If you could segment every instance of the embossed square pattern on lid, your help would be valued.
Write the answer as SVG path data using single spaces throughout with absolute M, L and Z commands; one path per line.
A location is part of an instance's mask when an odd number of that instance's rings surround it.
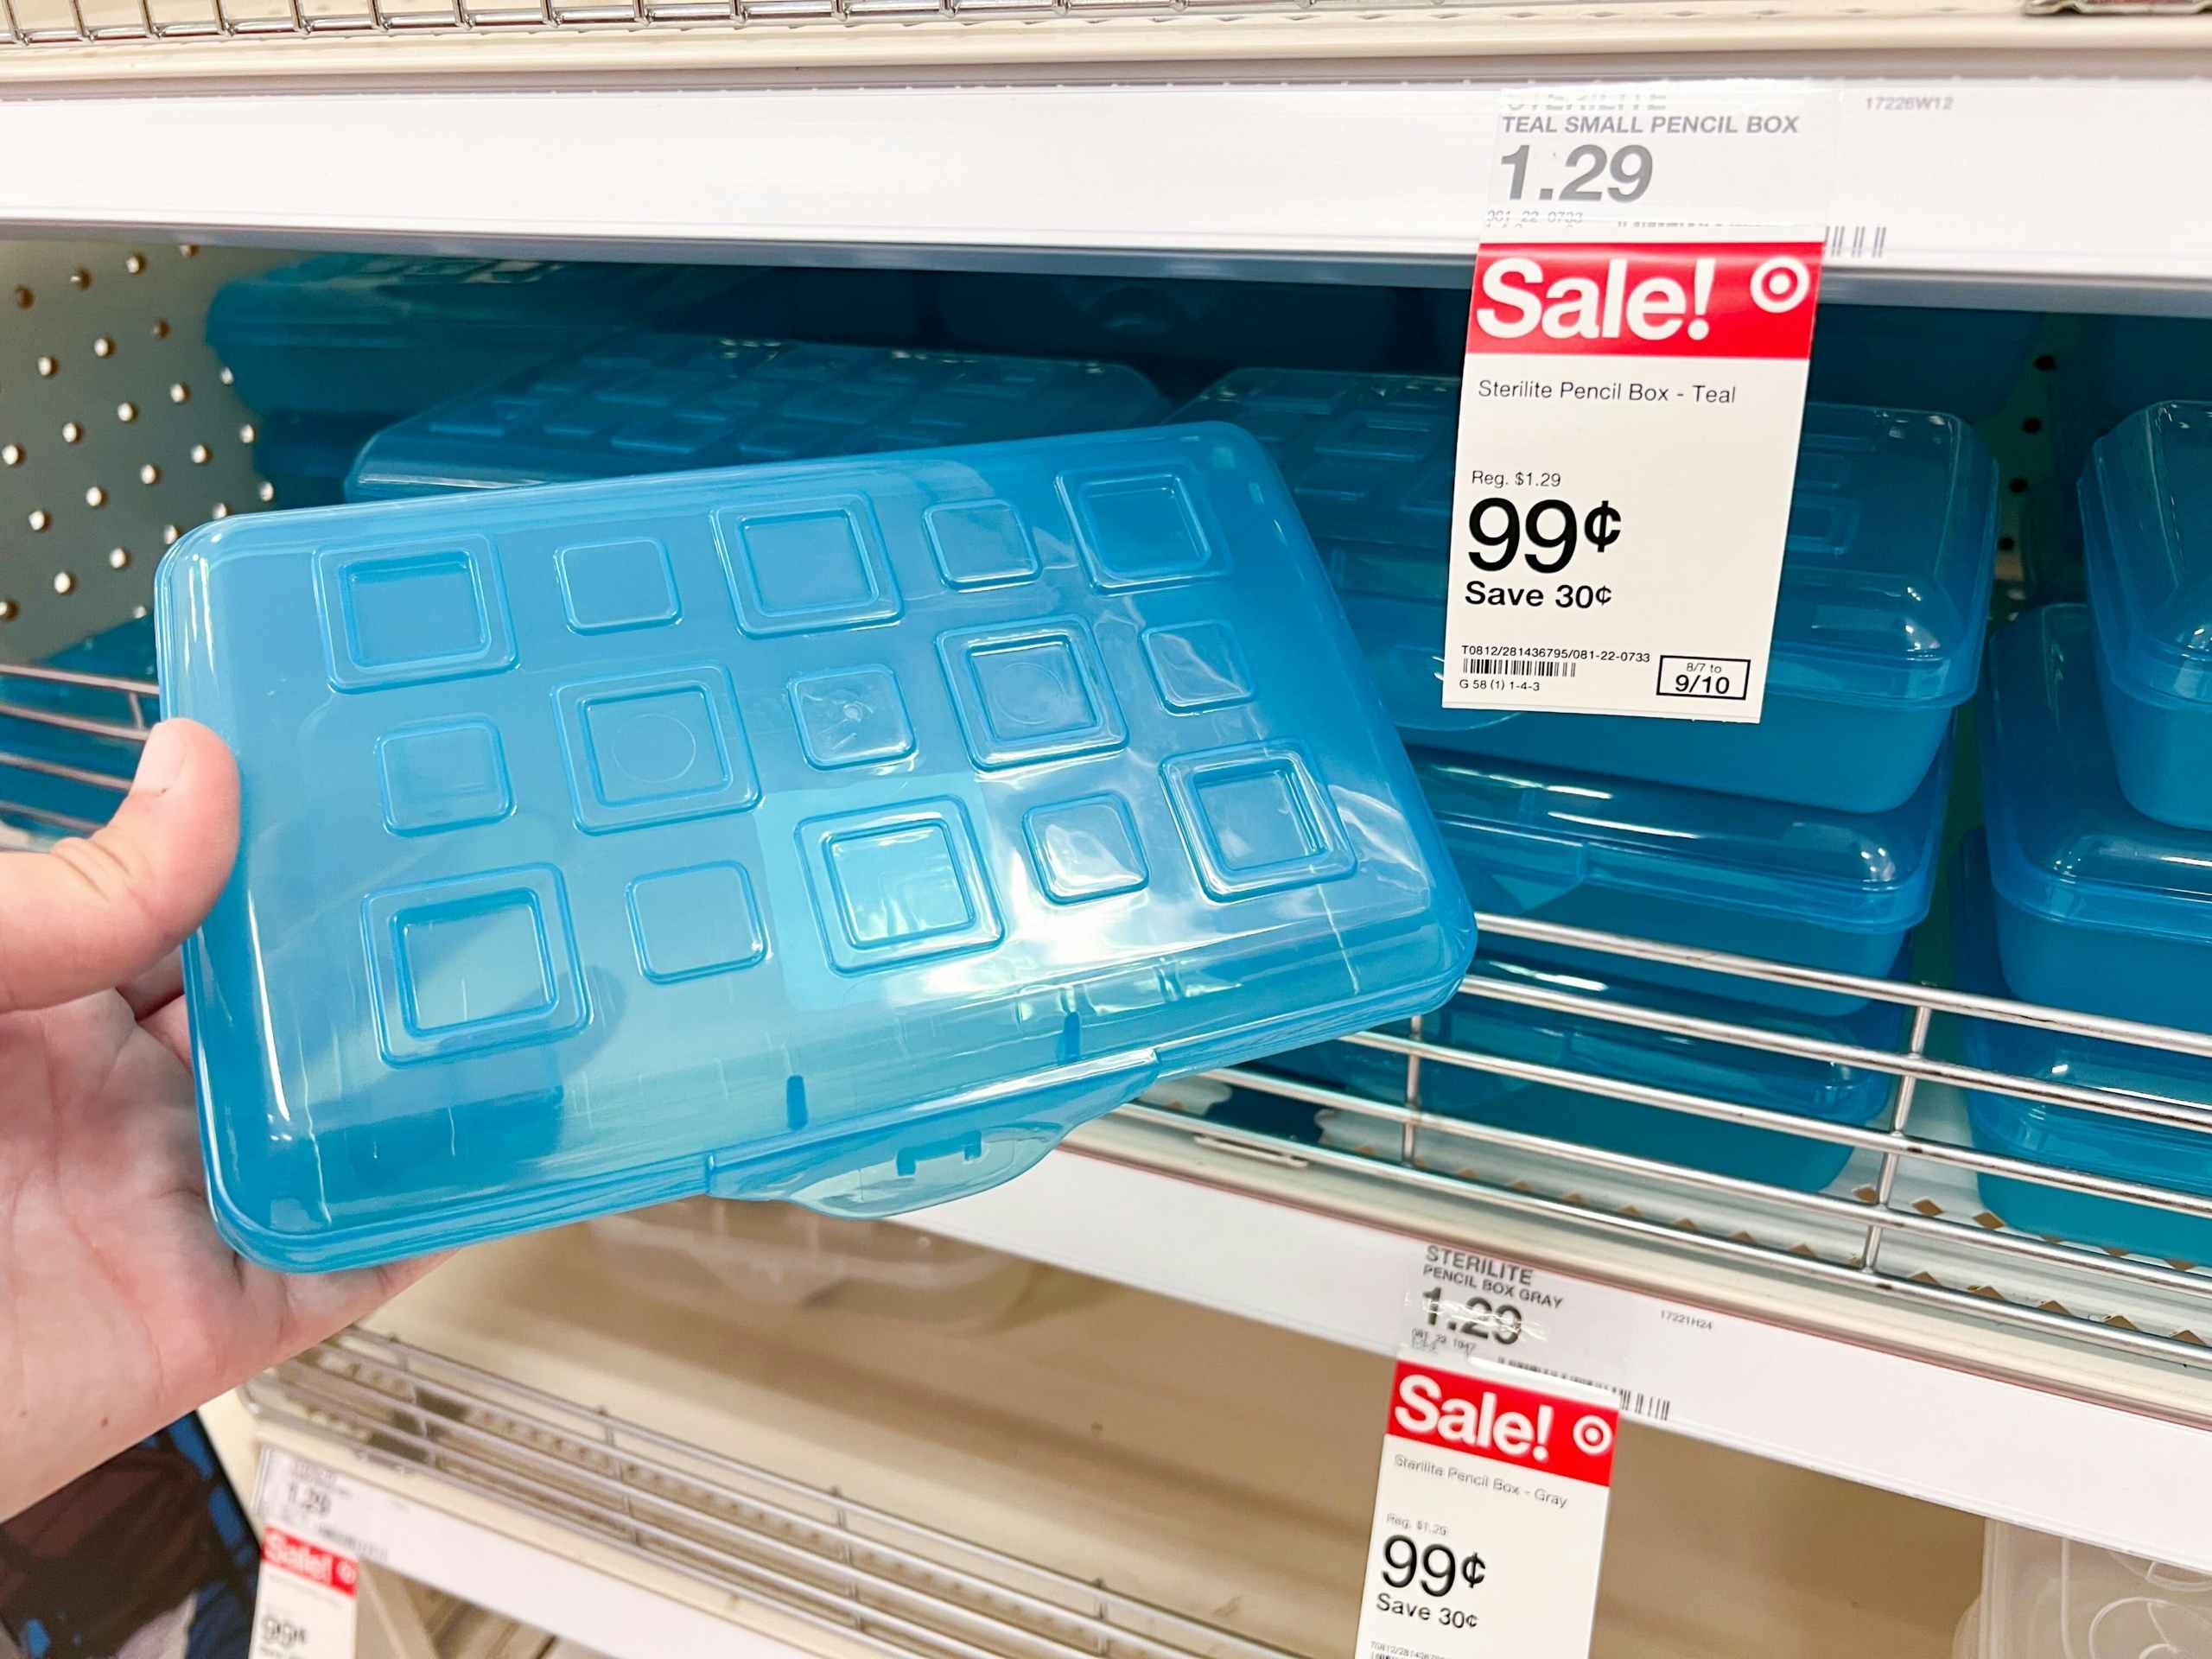
M 1076 1124 L 1166 1077 L 1232 1063 L 1435 1007 L 1454 988 L 1472 949 L 1469 906 L 1287 492 L 1249 436 L 1228 426 L 1185 427 L 239 517 L 194 531 L 162 565 L 156 601 L 168 708 L 213 724 L 239 755 L 247 823 L 236 873 L 186 957 L 213 1196 L 225 1234 L 256 1260 L 306 1270 L 356 1265 L 686 1193 L 798 1199 L 837 1213 L 880 1213 L 938 1201 L 1016 1174 Z

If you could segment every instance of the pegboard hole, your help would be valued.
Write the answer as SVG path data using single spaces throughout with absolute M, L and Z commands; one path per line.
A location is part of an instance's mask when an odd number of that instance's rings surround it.
M 187 258 L 195 257 L 200 251 L 199 245 L 188 243 L 178 245 L 178 251 L 181 257 Z
M 25 452 L 20 445 L 11 442 L 0 447 L 0 463 L 11 467 L 20 465 L 23 459 Z
M 85 493 L 85 499 L 87 505 L 95 509 L 106 505 L 107 494 L 104 488 L 97 484 L 87 487 Z
M 111 550 L 107 558 L 111 569 L 120 570 L 128 567 L 132 557 L 127 549 L 118 546 Z
M 2033 361 L 2033 366 L 2038 371 L 2047 372 L 2053 371 L 2056 366 L 2056 359 L 2053 354 L 2045 353 L 2037 356 Z
M 210 515 L 212 518 L 219 519 L 228 517 L 231 510 L 227 503 L 217 500 L 212 506 Z
M 50 355 L 42 355 L 37 359 L 36 366 L 38 374 L 42 378 L 53 378 L 58 372 L 58 360 Z
M 83 435 L 83 429 L 79 423 L 73 420 L 65 422 L 60 429 L 65 443 L 74 444 L 79 442 Z
M 53 589 L 58 595 L 67 595 L 73 592 L 76 586 L 76 580 L 72 573 L 65 570 L 57 572 L 53 579 Z
M 175 524 L 168 524 L 163 527 L 162 535 L 164 547 L 173 545 L 180 538 L 181 531 Z
M 0 622 L 12 620 L 17 613 L 18 608 L 16 601 L 11 598 L 0 597 Z
M 127 256 L 124 263 L 124 269 L 127 274 L 135 276 L 142 273 L 146 270 L 147 263 L 145 257 L 141 253 L 134 251 Z
M 35 293 L 29 286 L 18 285 L 12 289 L 13 303 L 20 309 L 29 309 L 35 303 Z
M 157 485 L 162 476 L 160 469 L 155 463 L 149 462 L 142 465 L 138 474 L 141 483 L 147 486 Z
M 238 437 L 241 443 L 251 445 L 256 442 L 257 433 L 255 426 L 251 422 L 241 425 L 238 429 Z
M 80 267 L 73 270 L 67 278 L 70 287 L 80 290 L 88 289 L 93 281 L 90 270 Z
M 2040 432 L 2043 423 L 2040 418 L 2033 416 L 2023 418 L 2020 429 L 2025 434 L 2032 435 Z
M 115 350 L 115 342 L 111 337 L 103 336 L 96 337 L 92 343 L 92 347 L 95 356 L 104 359 L 112 355 Z
M 264 480 L 258 485 L 257 493 L 259 499 L 265 504 L 273 502 L 276 498 L 276 488 L 273 483 Z
M 48 529 L 52 521 L 49 514 L 44 509 L 35 509 L 26 517 L 29 526 L 34 532 L 41 532 Z
M 173 383 L 169 390 L 169 399 L 174 404 L 181 404 L 188 401 L 191 396 L 190 387 L 183 382 Z
M 226 365 L 219 368 L 219 379 L 221 385 L 227 387 L 234 385 L 234 377 L 230 368 Z
M 168 338 L 170 333 L 170 326 L 167 319 L 156 319 L 151 326 L 150 332 L 156 340 Z
M 143 620 L 149 613 L 149 607 L 143 604 L 134 607 L 132 616 L 137 620 Z
M 2001 552 L 2012 552 L 2017 545 L 2016 538 L 2011 536 L 2004 536 L 1999 537 L 1997 543 L 1998 550 Z
M 138 410 L 135 403 L 125 401 L 118 404 L 116 411 L 118 420 L 127 424 L 133 422 L 137 418 Z
M 189 458 L 194 465 L 205 465 L 210 461 L 212 452 L 205 443 L 194 443 L 189 452 Z

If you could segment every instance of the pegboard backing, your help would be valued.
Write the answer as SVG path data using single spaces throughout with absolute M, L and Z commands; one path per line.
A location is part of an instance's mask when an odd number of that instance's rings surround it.
M 273 504 L 273 493 L 255 469 L 253 419 L 205 340 L 204 320 L 214 290 L 231 278 L 279 262 L 281 256 L 162 243 L 0 241 L 0 660 L 32 661 L 130 616 L 149 601 L 154 566 L 169 541 L 209 518 Z

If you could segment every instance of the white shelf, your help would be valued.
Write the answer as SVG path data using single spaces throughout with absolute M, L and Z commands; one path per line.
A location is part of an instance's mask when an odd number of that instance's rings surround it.
M 331 243 L 645 256 L 1103 266 L 1128 263 L 1190 274 L 1255 271 L 1450 283 L 1475 245 L 1493 87 L 1464 79 L 1472 34 L 1451 14 L 908 29 L 894 50 L 876 30 L 837 36 L 849 70 L 927 83 L 842 86 L 809 31 L 645 40 L 626 53 L 611 36 L 405 42 L 398 73 L 337 97 L 301 89 L 301 76 L 367 44 L 308 41 L 14 52 L 16 95 L 0 101 L 0 149 L 42 160 L 0 175 L 0 226 L 23 232 L 163 233 L 287 245 Z M 2099 55 L 2106 26 L 2032 19 L 2038 43 L 2073 39 L 2076 52 L 2029 60 L 2075 73 L 2104 61 L 2142 73 L 2106 79 L 1948 79 L 1973 52 L 1863 53 L 1877 26 L 1853 34 L 1805 29 L 1774 39 L 1830 46 L 1798 55 L 1830 73 L 1841 107 L 1834 296 L 2101 308 L 2212 308 L 2212 177 L 2190 166 L 2212 92 L 2177 72 L 2212 68 L 2212 29 L 2145 23 L 2129 38 L 2152 50 Z M 237 92 L 119 97 L 28 65 L 173 65 L 168 52 L 256 70 Z M 1650 59 L 1611 48 L 1630 29 L 1618 23 L 1574 60 L 1528 59 L 1531 73 L 1649 74 Z M 1022 42 L 1020 76 L 1111 67 L 1142 85 L 1020 84 L 982 42 L 1008 33 Z M 1698 59 L 1697 73 L 1774 64 L 1747 48 Z M 734 73 L 736 57 L 772 84 L 683 87 L 672 81 Z M 500 73 L 489 83 L 430 91 L 457 64 Z M 1138 29 L 1154 60 L 1118 51 Z M 1901 92 L 1934 107 L 1885 105 Z
M 1568 1297 L 1546 1347 L 1532 1342 L 1519 1351 L 1607 1383 L 1669 1402 L 1668 1428 L 1942 1503 L 2201 1569 L 2212 1569 L 2201 1495 L 2212 1478 L 2212 1377 L 2203 1370 L 2075 1344 L 2032 1326 L 1998 1326 L 1847 1281 L 1768 1272 L 1748 1262 L 1713 1259 L 1484 1203 L 1477 1194 L 1379 1184 L 1313 1155 L 1255 1154 L 1198 1125 L 1175 1128 L 1114 1116 L 1089 1127 L 1020 1182 L 908 1218 L 909 1224 L 1381 1353 L 1393 1351 L 1413 1320 L 1416 1266 L 1428 1244 L 1446 1245 L 1535 1267 Z
M 1116 1652 L 1150 1659 L 1275 1659 L 1345 1652 L 1351 1641 L 1389 1370 L 1381 1357 L 1072 1275 L 1040 1272 L 988 1324 L 943 1325 L 830 1300 L 796 1307 L 644 1291 L 615 1244 L 586 1226 L 467 1250 L 372 1319 L 377 1337 L 351 1337 L 252 1384 L 253 1414 L 221 1402 L 206 1413 L 233 1478 L 252 1501 L 255 1454 L 301 1456 L 336 1471 L 344 1487 L 319 1520 L 276 1497 L 263 1517 L 620 1658 L 967 1651 L 1029 1659 L 1098 1652 L 1102 1618 Z M 1600 1602 L 1598 1649 L 1618 1659 L 1786 1652 L 1808 1659 L 1934 1653 L 1975 1588 L 1980 1529 L 1964 1516 L 1630 1426 L 1624 1433 Z M 965 1609 L 959 1645 L 912 1641 L 884 1624 L 842 1635 L 778 1605 L 795 1579 L 844 1595 L 840 1573 L 855 1567 L 874 1581 L 845 1608 L 898 1606 L 942 1630 Z M 811 1563 L 777 1583 L 778 1548 L 811 1551 Z M 1076 1615 L 1058 1628 L 1034 1619 L 1040 1597 Z M 766 1497 L 811 1519 L 778 1521 L 758 1506 Z

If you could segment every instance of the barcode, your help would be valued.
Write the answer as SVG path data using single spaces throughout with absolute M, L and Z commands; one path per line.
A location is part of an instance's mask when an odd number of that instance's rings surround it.
M 1670 1420 L 1672 1403 L 1669 1398 L 1619 1387 L 1615 1391 L 1620 1399 L 1622 1412 L 1649 1422 L 1664 1423 Z
M 1516 676 L 1542 678 L 1569 678 L 1577 677 L 1577 664 L 1570 661 L 1510 658 L 1477 658 L 1470 660 L 1465 672 L 1471 677 Z
M 1825 247 L 1827 257 L 1879 259 L 1885 255 L 1888 227 L 1883 225 L 1859 226 L 1833 226 L 1828 228 Z

